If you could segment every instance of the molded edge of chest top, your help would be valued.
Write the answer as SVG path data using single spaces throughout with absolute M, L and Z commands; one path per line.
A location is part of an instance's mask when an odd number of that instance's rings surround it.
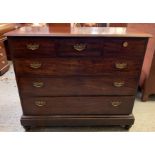
M 6 33 L 5 36 L 46 36 L 69 37 L 83 37 L 81 36 L 88 37 L 99 37 L 97 36 L 104 37 L 144 37 L 148 38 L 153 36 L 152 35 L 142 32 L 132 29 L 132 30 L 127 28 L 119 27 L 89 27 L 71 28 L 66 30 L 64 29 L 56 30 L 51 27 L 47 26 L 41 27 L 32 27 L 28 26 L 26 27 L 22 27 L 13 31 Z

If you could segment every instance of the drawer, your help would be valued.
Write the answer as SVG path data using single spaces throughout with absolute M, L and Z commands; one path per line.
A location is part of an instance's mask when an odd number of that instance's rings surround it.
M 58 45 L 57 54 L 58 56 L 63 57 L 87 57 L 102 56 L 103 52 L 103 48 L 104 46 L 103 44 L 104 42 L 102 38 L 96 38 L 82 37 L 74 38 L 70 37 L 68 38 L 59 38 L 59 40 L 57 40 Z
M 35 37 L 14 37 L 13 39 L 9 38 L 9 44 L 10 50 L 12 53 L 14 57 L 23 57 L 27 58 L 34 57 L 54 57 L 56 56 L 55 49 L 56 47 L 55 42 L 52 38 L 42 37 L 43 38 Z
M 55 59 L 57 58 L 46 59 L 48 58 L 44 59 L 38 58 L 40 59 L 16 59 L 14 62 L 15 67 L 17 75 L 24 75 L 26 74 L 30 76 L 34 75 L 41 76 L 64 76 L 85 75 L 105 75 L 113 73 L 119 75 L 117 76 L 125 75 L 129 76 L 130 75 L 135 77 L 139 76 L 139 71 L 141 70 L 142 62 L 143 61 L 137 61 L 136 57 L 132 59 L 126 58 L 128 59 L 112 58 L 114 59 L 108 58 L 107 59 L 101 58 L 90 58 L 92 59 L 86 58 L 81 58 L 77 59 L 69 58 L 63 58 Z
M 138 59 L 143 59 L 144 54 L 146 49 L 147 42 L 147 38 L 106 38 L 104 42 L 104 57 L 116 57 L 123 58 L 132 57 L 132 58 L 136 57 L 138 61 Z
M 68 77 L 60 78 L 56 77 L 50 78 L 38 78 L 40 77 L 26 78 L 24 77 L 18 78 L 18 85 L 22 94 L 24 95 L 31 96 L 77 96 L 98 95 L 135 95 L 135 91 L 136 93 L 138 79 L 134 78 L 124 77 L 116 77 L 113 75 L 109 76 L 105 76 L 101 77 L 102 76 L 96 77 L 97 76 L 87 77 Z
M 50 115 L 75 114 L 85 114 L 83 115 L 92 114 L 130 114 L 132 111 L 134 101 L 134 97 L 118 96 L 120 97 L 110 97 L 104 96 L 106 97 L 37 97 L 33 98 L 27 97 L 22 99 L 22 104 L 24 112 L 24 115 Z

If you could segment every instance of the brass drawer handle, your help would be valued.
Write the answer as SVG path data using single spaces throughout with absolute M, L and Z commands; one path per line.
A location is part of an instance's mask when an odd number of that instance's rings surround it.
M 123 47 L 128 47 L 128 42 L 123 42 Z
M 0 56 L 3 56 L 3 53 L 0 53 Z
M 41 88 L 45 85 L 44 84 L 43 82 L 35 82 L 34 81 L 33 86 L 37 88 Z
M 2 46 L 0 46 L 0 49 L 2 49 Z
M 116 87 L 120 87 L 124 86 L 125 82 L 123 81 L 121 82 L 115 82 L 112 84 Z
M 82 51 L 86 49 L 86 45 L 84 44 L 76 44 L 73 46 L 75 50 L 80 51 Z
M 35 105 L 39 107 L 42 107 L 46 105 L 46 102 L 44 101 L 35 101 Z
M 115 68 L 119 69 L 123 69 L 127 67 L 127 63 L 115 63 Z
M 32 68 L 37 69 L 41 67 L 43 65 L 40 63 L 31 63 L 30 66 Z
M 121 102 L 119 101 L 114 101 L 111 103 L 113 107 L 117 107 L 121 105 Z
M 39 44 L 28 44 L 26 45 L 27 49 L 28 49 L 33 51 L 39 49 Z

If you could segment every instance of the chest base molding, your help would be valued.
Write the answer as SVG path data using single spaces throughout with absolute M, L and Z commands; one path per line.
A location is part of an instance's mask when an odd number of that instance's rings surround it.
M 40 116 L 27 116 L 23 115 L 21 118 L 21 124 L 26 128 L 30 127 L 34 127 L 38 126 L 43 127 L 47 126 L 52 127 L 77 127 L 82 126 L 80 127 L 93 126 L 112 126 L 116 125 L 117 126 L 121 126 L 127 128 L 133 124 L 134 122 L 134 117 L 131 113 L 130 115 L 66 115 Z

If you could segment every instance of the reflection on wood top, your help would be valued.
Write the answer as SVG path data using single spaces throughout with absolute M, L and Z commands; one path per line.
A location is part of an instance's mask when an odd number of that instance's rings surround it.
M 133 30 L 127 28 L 119 27 L 79 27 L 60 29 L 56 29 L 55 27 L 49 26 L 38 27 L 30 26 L 28 27 L 22 27 L 19 29 L 9 32 L 4 35 L 9 36 L 46 36 L 71 37 L 77 37 L 75 36 L 82 37 L 90 37 L 88 36 L 94 37 L 98 36 L 103 37 L 152 37 L 152 35 L 145 33 L 141 32 L 137 32 L 139 31 L 133 29 Z

